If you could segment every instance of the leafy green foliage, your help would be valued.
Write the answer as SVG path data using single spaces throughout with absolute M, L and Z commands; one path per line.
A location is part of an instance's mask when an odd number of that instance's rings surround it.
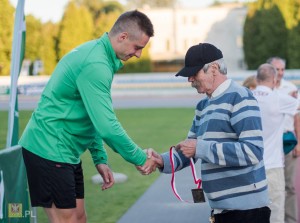
M 75 1 L 77 4 L 86 6 L 91 14 L 92 14 L 94 22 L 102 15 L 104 14 L 108 14 L 112 12 L 116 12 L 119 14 L 123 12 L 124 10 L 123 6 L 118 2 L 116 1 L 95 0 L 94 0 L 75 0 Z
M 62 21 L 56 24 L 43 23 L 31 15 L 26 16 L 26 27 L 27 25 L 25 59 L 35 60 L 42 59 L 44 66 L 44 74 L 51 74 L 58 60 L 66 53 L 78 45 L 88 40 L 100 37 L 104 32 L 108 32 L 116 19 L 124 10 L 123 6 L 119 3 L 115 1 L 93 0 L 76 0 L 70 2 L 66 8 Z M 248 5 L 248 13 L 245 21 L 243 41 L 244 47 L 245 61 L 249 69 L 255 69 L 270 56 L 279 56 L 284 57 L 287 61 L 287 68 L 300 68 L 300 53 L 299 49 L 300 45 L 299 35 L 300 7 L 300 0 L 259 0 Z M 8 0 L 0 0 L 0 75 L 9 75 L 11 58 L 14 16 L 14 9 Z M 140 72 L 148 72 L 152 70 L 151 59 L 146 48 L 143 53 L 141 59 L 132 59 L 126 62 L 124 67 L 119 73 L 129 72 L 131 73 Z M 152 7 L 171 7 L 176 2 L 173 0 L 158 1 L 130 0 L 128 6 L 141 7 L 146 4 Z M 213 1 L 217 4 L 220 1 Z
M 9 2 L 9 0 L 0 0 L 0 75 L 9 75 L 10 71 L 10 66 L 12 42 L 13 34 L 13 29 L 14 19 L 13 21 L 14 13 L 14 9 Z
M 300 67 L 300 51 L 299 53 L 300 45 L 300 37 L 299 39 L 300 33 L 300 22 L 297 26 L 293 27 L 289 33 L 289 39 L 292 40 L 288 42 L 288 52 L 289 58 L 288 63 L 288 67 L 294 69 L 299 69 Z
M 40 20 L 31 15 L 27 15 L 29 16 L 26 16 L 26 43 L 25 58 L 30 60 L 33 61 L 37 59 L 40 59 L 40 50 L 43 43 L 41 38 L 42 24 Z
M 75 47 L 83 43 L 92 39 L 99 38 L 105 32 L 109 31 L 118 17 L 124 10 L 123 6 L 118 1 L 80 0 L 70 1 L 65 10 L 62 20 L 56 24 L 49 22 L 44 24 L 38 19 L 31 15 L 26 16 L 26 40 L 25 59 L 30 60 L 32 64 L 36 60 L 42 60 L 44 70 L 40 74 L 45 74 L 50 75 L 53 71 L 58 61 L 67 53 Z M 13 25 L 14 19 L 13 20 L 14 9 L 8 0 L 0 0 L 1 5 L 0 10 L 0 75 L 9 75 L 10 71 L 10 65 L 12 46 Z M 147 72 L 151 71 L 151 62 L 149 57 L 148 48 L 145 48 L 141 60 L 131 60 L 122 72 Z M 33 67 L 31 63 L 29 72 L 31 73 Z
M 108 32 L 109 32 L 112 27 L 114 24 L 114 23 L 120 14 L 117 12 L 111 12 L 109 13 L 104 13 L 99 15 L 95 22 L 95 25 L 94 38 L 99 38 L 103 33 Z
M 60 25 L 58 39 L 59 39 L 58 48 L 58 55 L 60 60 L 63 56 L 75 47 L 91 39 L 93 35 L 93 22 L 92 17 L 88 10 L 85 6 L 78 6 L 75 2 L 70 2 L 67 6 Z
M 300 32 L 300 1 L 298 0 L 299 1 L 294 0 L 294 4 L 291 4 L 290 9 L 290 13 L 288 14 L 291 18 L 289 24 L 288 23 L 289 31 L 287 46 L 288 60 L 287 66 L 288 64 L 288 68 L 295 69 L 299 69 L 300 67 L 300 50 L 299 52 L 300 46 L 300 38 L 299 40 Z
M 255 69 L 268 58 L 272 56 L 279 56 L 285 58 L 287 61 L 287 68 L 300 68 L 300 64 L 299 60 L 300 56 L 299 46 L 300 48 L 299 33 L 299 22 L 300 17 L 299 14 L 300 4 L 299 0 L 258 0 L 256 3 L 250 4 L 244 27 L 244 34 L 243 38 L 245 59 L 249 69 Z
M 153 1 L 145 0 L 128 0 L 128 2 L 129 6 L 133 6 L 138 8 L 142 8 L 146 5 L 151 7 L 153 8 L 158 7 L 156 8 L 167 7 L 173 7 L 177 1 L 175 0 L 151 0 Z
M 50 22 L 48 22 L 42 26 L 42 31 L 41 35 L 42 43 L 40 51 L 39 50 L 41 60 L 44 62 L 44 74 L 50 75 L 53 71 L 56 65 L 57 61 L 56 47 L 57 41 L 58 29 L 58 25 Z
M 273 6 L 267 9 L 262 9 L 256 10 L 252 16 L 247 16 L 244 27 L 244 38 L 243 36 L 245 58 L 249 69 L 257 69 L 259 65 L 265 62 L 269 57 L 274 56 L 280 56 L 286 59 L 286 53 L 287 31 L 285 27 L 285 23 L 283 18 L 277 6 Z

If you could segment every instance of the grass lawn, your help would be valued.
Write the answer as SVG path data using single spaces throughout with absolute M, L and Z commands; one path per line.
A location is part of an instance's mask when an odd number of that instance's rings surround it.
M 124 183 L 116 184 L 110 189 L 102 192 L 100 185 L 96 185 L 91 182 L 91 177 L 97 173 L 88 152 L 82 155 L 82 159 L 84 171 L 85 183 L 85 197 L 87 214 L 89 223 L 115 223 L 135 202 L 147 189 L 155 180 L 159 175 L 158 171 L 149 176 L 143 176 L 135 169 L 134 165 L 128 163 L 124 160 L 118 154 L 113 152 L 110 148 L 106 147 L 108 152 L 110 166 L 114 172 L 124 173 L 128 176 L 128 180 Z M 185 138 L 191 125 L 194 114 L 194 108 L 156 108 L 154 109 L 122 109 L 116 110 L 117 116 L 130 137 L 139 145 L 143 148 L 147 148 L 151 147 L 160 153 L 168 150 L 170 146 L 175 144 Z M 7 112 L 0 110 L 0 119 L 1 123 L 0 136 L 0 148 L 4 148 L 6 143 L 7 119 Z M 31 114 L 31 111 L 20 111 L 20 135 L 23 130 Z M 38 207 L 38 222 L 42 223 L 47 222 L 45 215 L 42 209 Z

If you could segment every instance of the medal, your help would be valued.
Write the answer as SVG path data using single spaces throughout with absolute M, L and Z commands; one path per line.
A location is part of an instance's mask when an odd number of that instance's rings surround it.
M 205 198 L 203 190 L 204 189 L 198 188 L 190 190 L 192 191 L 192 192 L 194 203 L 201 203 L 205 202 Z
M 195 184 L 197 185 L 197 188 L 195 189 L 191 189 L 194 203 L 201 203 L 205 202 L 205 198 L 203 190 L 201 187 L 201 183 L 202 183 L 201 179 L 198 179 L 197 176 L 195 168 L 195 166 L 193 158 L 190 158 L 190 164 L 192 171 L 193 176 Z M 191 202 L 183 200 L 178 193 L 176 189 L 175 182 L 175 172 L 173 154 L 173 146 L 172 148 L 171 146 L 169 156 L 170 154 L 170 161 L 172 170 L 172 174 L 171 183 L 172 189 L 176 197 L 181 201 L 191 203 Z

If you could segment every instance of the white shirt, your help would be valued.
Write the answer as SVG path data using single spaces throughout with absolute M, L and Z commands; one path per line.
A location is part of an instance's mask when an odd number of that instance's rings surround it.
M 289 81 L 284 80 L 286 79 L 281 79 L 280 86 L 276 89 L 283 93 L 288 94 L 292 93 L 294 91 L 298 91 L 297 87 L 296 86 L 296 85 Z
M 266 169 L 284 167 L 283 139 L 282 141 L 284 129 L 284 121 L 286 115 L 294 116 L 297 111 L 298 104 L 298 100 L 286 94 L 283 94 L 276 90 L 272 91 L 272 89 L 268 87 L 260 85 L 253 91 L 253 95 L 254 95 L 258 102 L 261 114 L 262 121 L 264 148 L 264 154 L 263 156 Z
M 281 93 L 290 95 L 292 92 L 297 91 L 298 91 L 298 89 L 295 84 L 292 83 L 292 82 L 281 79 L 280 84 L 280 86 L 276 89 Z M 294 120 L 294 116 L 288 115 L 285 117 L 284 124 L 284 130 L 285 132 L 288 131 L 294 132 L 295 131 Z M 299 99 L 298 100 L 299 102 Z

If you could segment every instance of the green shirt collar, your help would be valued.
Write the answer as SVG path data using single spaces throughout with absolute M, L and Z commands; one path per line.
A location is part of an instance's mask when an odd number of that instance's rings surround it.
M 114 73 L 118 71 L 119 69 L 123 67 L 123 65 L 121 61 L 117 56 L 113 48 L 109 38 L 108 35 L 108 33 L 106 32 L 99 38 L 99 42 L 101 41 L 103 44 L 105 48 L 106 52 L 108 56 L 109 61 L 110 61 L 113 68 Z

